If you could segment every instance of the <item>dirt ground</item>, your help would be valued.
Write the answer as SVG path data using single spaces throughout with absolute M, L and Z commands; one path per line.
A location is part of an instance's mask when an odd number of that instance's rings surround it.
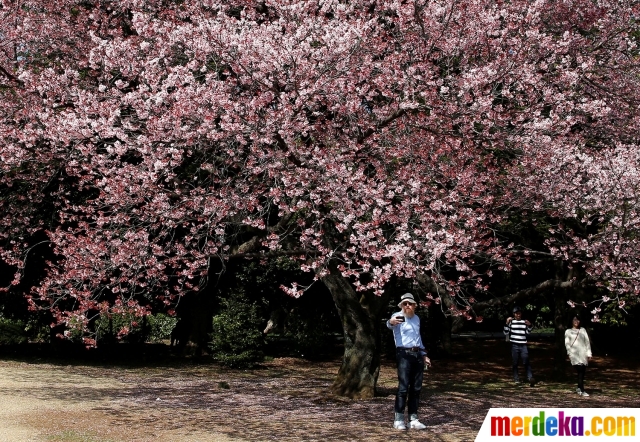
M 4 356 L 0 361 L 0 441 L 120 442 L 129 441 L 387 441 L 400 435 L 391 425 L 396 384 L 395 362 L 385 359 L 381 368 L 378 397 L 368 401 L 351 401 L 328 396 L 327 391 L 339 366 L 339 359 L 318 362 L 294 358 L 277 358 L 253 370 L 231 370 L 214 365 L 172 360 L 162 362 L 110 365 Z M 549 342 L 532 343 L 530 347 L 534 372 L 540 383 L 534 387 L 513 385 L 510 381 L 509 353 L 503 341 L 457 341 L 453 357 L 434 359 L 434 367 L 426 373 L 421 403 L 421 415 L 427 431 L 408 431 L 402 440 L 455 441 L 473 441 L 490 407 L 640 407 L 640 379 L 638 375 L 638 361 L 604 356 L 595 357 L 587 372 L 586 387 L 591 396 L 585 399 L 574 393 L 573 375 L 567 362 L 567 382 L 551 381 L 551 351 Z

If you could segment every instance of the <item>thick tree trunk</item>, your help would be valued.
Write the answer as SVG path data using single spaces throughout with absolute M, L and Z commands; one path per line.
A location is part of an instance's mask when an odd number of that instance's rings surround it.
M 366 399 L 374 397 L 380 368 L 381 342 L 381 315 L 387 305 L 389 294 L 386 290 L 382 296 L 377 296 L 371 293 L 362 293 L 356 292 L 349 282 L 335 269 L 330 275 L 325 276 L 322 280 L 331 293 L 342 322 L 344 334 L 344 354 L 341 366 L 331 389 L 333 394 L 354 399 Z
M 181 300 L 181 304 L 178 308 L 179 325 L 177 324 L 173 334 L 178 342 L 176 348 L 179 353 L 183 353 L 189 341 L 195 344 L 195 356 L 200 357 L 206 349 L 212 329 L 212 320 L 214 313 L 214 307 L 213 302 L 215 298 L 209 290 L 203 290 L 197 293 L 191 293 L 187 295 Z

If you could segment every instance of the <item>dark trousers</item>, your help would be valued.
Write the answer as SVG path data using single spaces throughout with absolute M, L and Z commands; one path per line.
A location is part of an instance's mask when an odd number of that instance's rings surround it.
M 522 360 L 523 365 L 526 371 L 527 379 L 532 379 L 533 377 L 532 370 L 530 366 L 529 360 L 528 349 L 526 344 L 518 344 L 512 343 L 512 357 L 513 377 L 515 381 L 519 380 L 518 369 L 518 365 L 519 359 Z
M 586 365 L 580 364 L 574 365 L 575 368 L 578 376 L 578 383 L 577 385 L 580 390 L 580 391 L 584 392 L 584 379 L 586 371 Z
M 412 352 L 397 348 L 396 353 L 398 380 L 398 389 L 395 402 L 395 412 L 403 414 L 406 406 L 408 406 L 408 411 L 409 415 L 417 415 L 419 403 L 419 398 L 423 380 L 424 360 L 422 356 L 417 352 Z

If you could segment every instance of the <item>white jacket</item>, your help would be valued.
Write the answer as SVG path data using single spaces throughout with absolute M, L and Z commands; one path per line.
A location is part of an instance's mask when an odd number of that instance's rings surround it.
M 577 329 L 571 328 L 565 331 L 565 345 L 570 361 L 572 365 L 577 365 L 579 364 L 588 365 L 588 358 L 592 357 L 589 336 L 584 328 Z

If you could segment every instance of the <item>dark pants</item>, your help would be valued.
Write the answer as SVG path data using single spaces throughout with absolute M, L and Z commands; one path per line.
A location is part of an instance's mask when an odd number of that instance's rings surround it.
M 513 375 L 514 381 L 519 381 L 518 369 L 518 365 L 519 359 L 521 359 L 527 375 L 528 380 L 533 378 L 533 376 L 529 361 L 528 349 L 526 344 L 518 344 L 512 343 L 512 359 Z
M 584 379 L 586 371 L 586 365 L 580 364 L 574 365 L 574 366 L 577 372 L 578 378 L 578 385 L 577 385 L 580 390 L 580 391 L 584 392 Z
M 419 398 L 423 380 L 424 360 L 422 356 L 417 352 L 412 352 L 397 348 L 396 353 L 398 380 L 398 389 L 395 402 L 395 413 L 404 414 L 405 407 L 408 405 L 408 411 L 409 415 L 417 415 L 419 403 Z

